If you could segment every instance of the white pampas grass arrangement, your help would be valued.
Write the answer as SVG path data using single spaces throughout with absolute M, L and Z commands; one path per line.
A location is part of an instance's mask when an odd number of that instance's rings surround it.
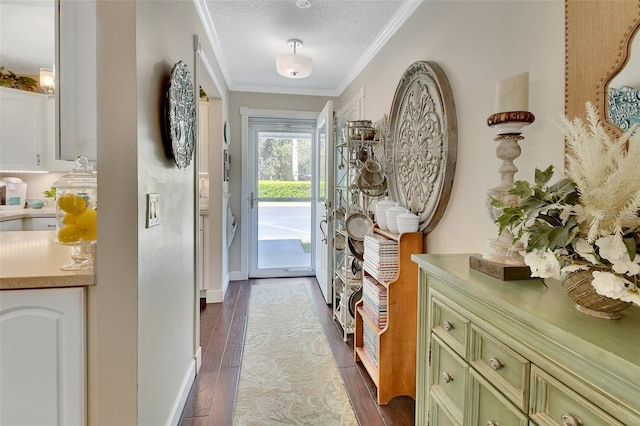
M 565 134 L 566 142 L 570 150 L 567 167 L 566 175 L 576 183 L 580 197 L 580 202 L 584 208 L 587 216 L 587 223 L 590 223 L 587 239 L 591 243 L 602 236 L 622 233 L 640 226 L 638 214 L 640 207 L 640 134 L 634 126 L 614 141 L 610 138 L 601 122 L 593 104 L 586 102 L 587 125 L 579 117 L 571 121 L 563 116 L 559 124 Z

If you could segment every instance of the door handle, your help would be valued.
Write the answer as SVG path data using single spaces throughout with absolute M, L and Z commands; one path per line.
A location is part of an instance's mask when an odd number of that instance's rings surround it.
M 327 221 L 326 216 L 320 221 L 319 226 L 323 236 L 322 241 L 322 242 L 326 243 L 327 241 L 327 235 L 326 231 L 323 227 L 323 223 L 324 223 L 326 227 L 327 223 Z

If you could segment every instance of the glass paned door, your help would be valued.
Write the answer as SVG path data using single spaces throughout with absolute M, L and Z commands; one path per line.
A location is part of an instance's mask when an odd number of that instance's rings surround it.
M 331 252 L 333 231 L 332 212 L 332 200 L 328 193 L 333 190 L 333 166 L 333 103 L 329 101 L 319 116 L 317 122 L 317 140 L 318 138 L 316 161 L 317 178 L 315 186 L 316 197 L 315 202 L 316 223 L 315 228 L 315 256 L 316 278 L 325 299 L 329 304 L 332 299 L 333 268 L 331 262 Z
M 313 251 L 311 226 L 313 217 L 312 210 L 312 165 L 314 133 L 313 127 L 308 125 L 290 130 L 281 124 L 260 123 L 251 125 L 255 157 L 255 178 L 251 202 L 252 212 L 252 258 L 250 264 L 250 277 L 263 277 L 313 275 Z

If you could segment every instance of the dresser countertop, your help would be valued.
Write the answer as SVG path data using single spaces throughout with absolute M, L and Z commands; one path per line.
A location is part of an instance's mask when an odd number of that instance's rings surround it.
M 56 231 L 7 231 L 0 233 L 0 290 L 86 286 L 95 285 L 95 278 L 93 270 L 83 271 L 64 271 L 60 269 L 61 265 L 72 263 L 70 246 L 63 246 L 54 241 Z

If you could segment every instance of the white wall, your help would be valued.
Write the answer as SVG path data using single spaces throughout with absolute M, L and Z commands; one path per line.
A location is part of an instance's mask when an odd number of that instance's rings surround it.
M 564 92 L 564 5 L 561 1 L 425 1 L 341 96 L 336 109 L 352 98 L 361 87 L 365 86 L 365 117 L 374 121 L 389 113 L 397 84 L 405 69 L 414 61 L 425 60 L 437 62 L 447 75 L 455 98 L 458 128 L 458 151 L 456 173 L 449 204 L 439 224 L 428 237 L 427 252 L 483 252 L 486 240 L 497 235 L 497 230 L 484 210 L 485 191 L 501 182 L 497 170 L 501 163 L 495 156 L 495 132 L 486 125 L 486 119 L 493 113 L 495 83 L 503 78 L 525 71 L 530 73 L 530 111 L 536 115 L 536 122 L 524 129 L 525 139 L 521 142 L 522 154 L 515 162 L 520 171 L 515 178 L 532 178 L 535 166 L 543 168 L 553 163 L 561 173 L 563 165 L 563 137 L 548 118 L 556 119 L 563 112 Z
M 197 345 L 196 296 L 194 269 L 194 225 L 195 185 L 193 165 L 181 171 L 165 155 L 162 142 L 162 104 L 165 86 L 173 65 L 182 59 L 194 73 L 193 33 L 198 33 L 205 49 L 212 56 L 192 2 L 127 1 L 98 2 L 98 157 L 99 161 L 98 194 L 100 200 L 99 241 L 97 264 L 97 286 L 90 290 L 88 303 L 89 385 L 89 424 L 122 424 L 158 425 L 176 422 L 195 373 L 194 349 Z M 146 193 L 160 193 L 160 226 L 145 229 Z

